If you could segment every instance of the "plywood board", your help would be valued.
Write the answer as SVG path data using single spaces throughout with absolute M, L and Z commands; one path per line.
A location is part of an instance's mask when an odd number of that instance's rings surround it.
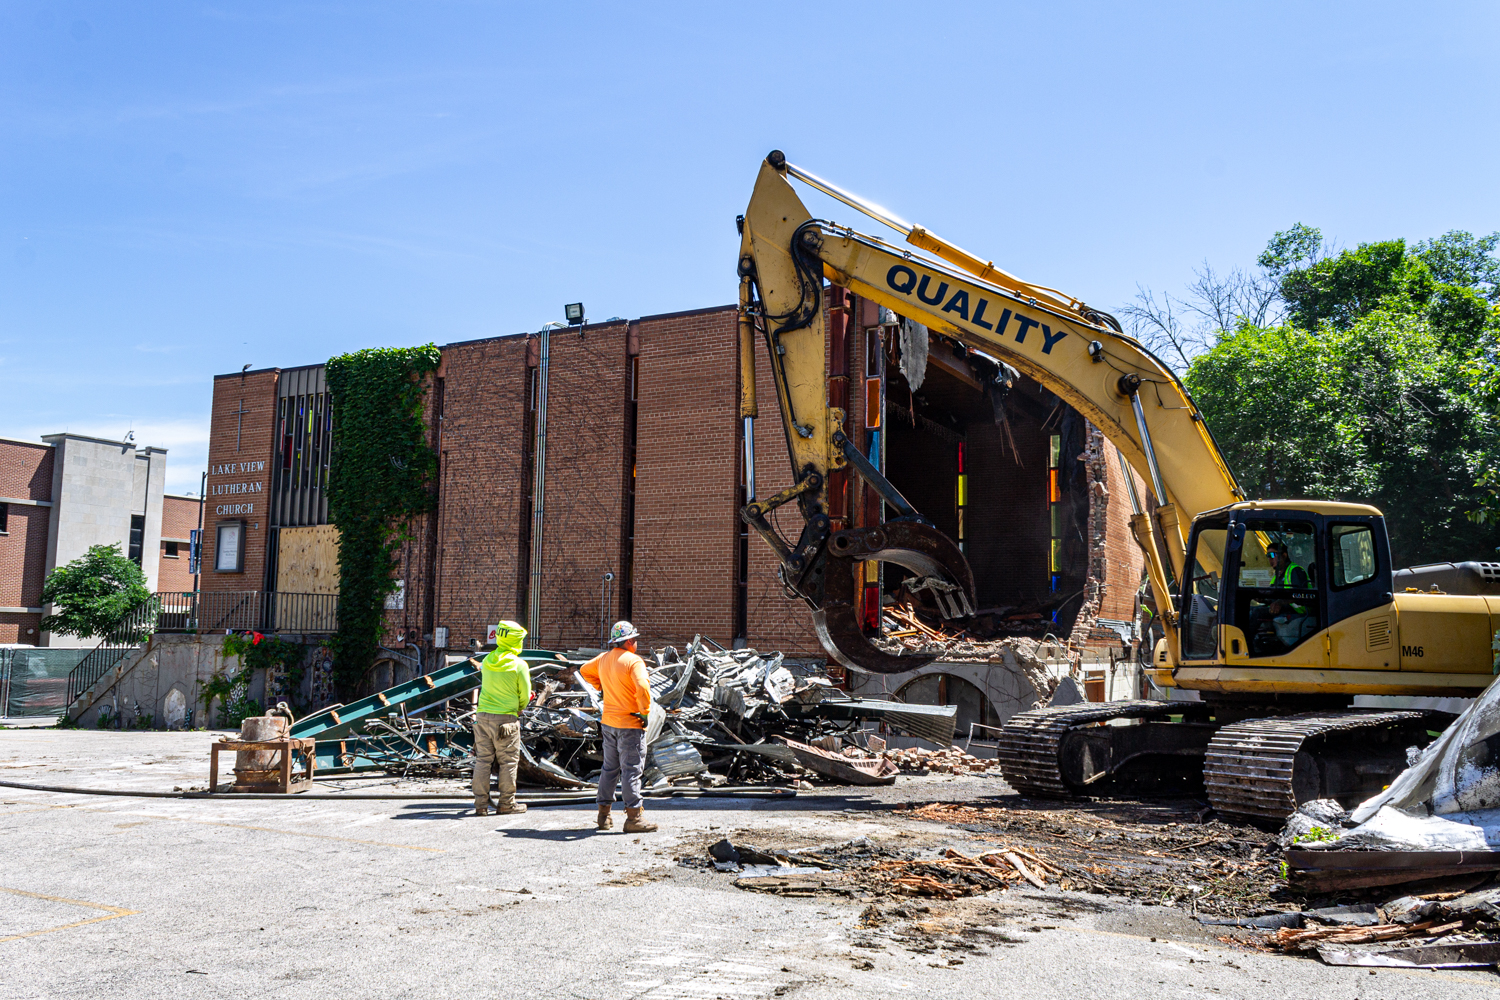
M 337 594 L 339 590 L 339 573 L 338 560 L 339 534 L 337 528 L 331 525 L 281 528 L 279 535 L 277 574 L 277 591 L 283 593 L 318 594 Z

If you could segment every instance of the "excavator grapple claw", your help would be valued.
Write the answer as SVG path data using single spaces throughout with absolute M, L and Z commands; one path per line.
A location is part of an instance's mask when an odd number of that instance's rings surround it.
M 861 562 L 874 560 L 899 565 L 927 581 L 936 581 L 949 599 L 938 603 L 946 617 L 950 610 L 973 607 L 974 584 L 972 571 L 962 552 L 950 538 L 922 519 L 897 519 L 876 527 L 839 531 L 830 535 L 825 552 L 824 593 L 820 608 L 814 612 L 814 625 L 821 642 L 831 658 L 849 668 L 879 673 L 897 673 L 915 669 L 937 658 L 929 654 L 892 654 L 877 647 L 865 633 L 859 611 L 860 584 L 857 579 Z

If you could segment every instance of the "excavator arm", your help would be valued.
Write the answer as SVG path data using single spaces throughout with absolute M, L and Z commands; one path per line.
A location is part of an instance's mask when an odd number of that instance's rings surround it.
M 1054 289 L 1032 285 L 786 162 L 778 150 L 763 162 L 742 226 L 740 258 L 741 416 L 755 417 L 754 339 L 765 339 L 795 483 L 780 495 L 747 503 L 741 517 L 776 549 L 782 560 L 782 580 L 811 606 L 820 638 L 830 655 L 843 664 L 885 673 L 911 669 L 932 658 L 882 652 L 863 634 L 855 605 L 857 565 L 868 560 L 891 562 L 962 591 L 972 607 L 973 574 L 956 544 L 913 509 L 851 443 L 843 410 L 829 405 L 824 278 L 1022 371 L 1069 403 L 1116 445 L 1124 460 L 1151 489 L 1142 499 L 1127 474 L 1133 509 L 1132 528 L 1147 558 L 1148 575 L 1176 662 L 1178 631 L 1171 581 L 1182 576 L 1188 532 L 1194 515 L 1236 503 L 1243 495 L 1198 410 L 1175 375 L 1139 342 L 1123 334 L 1111 318 Z M 899 516 L 879 527 L 839 530 L 828 515 L 830 473 L 849 467 L 897 510 Z M 936 259 L 811 216 L 788 181 L 792 176 L 903 233 L 909 246 L 930 252 Z M 772 510 L 795 499 L 805 524 L 795 546 L 784 542 L 766 519 Z

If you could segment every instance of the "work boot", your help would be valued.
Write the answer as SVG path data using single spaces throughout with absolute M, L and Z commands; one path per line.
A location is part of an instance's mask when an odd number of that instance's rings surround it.
M 472 815 L 478 817 L 483 817 L 489 814 L 488 804 L 476 804 Z
M 643 817 L 643 807 L 626 808 L 627 818 L 622 829 L 624 833 L 644 833 L 655 832 L 658 828 L 657 824 L 646 822 Z
M 598 805 L 598 813 L 596 826 L 596 830 L 601 831 L 606 831 L 612 829 L 614 824 L 611 815 L 612 806 L 608 803 Z
M 513 802 L 508 805 L 497 809 L 497 815 L 511 815 L 525 813 L 528 807 L 525 803 L 517 802 Z

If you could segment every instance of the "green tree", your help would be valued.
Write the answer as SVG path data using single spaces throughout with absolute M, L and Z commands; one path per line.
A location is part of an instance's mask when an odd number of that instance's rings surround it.
M 1391 299 L 1403 297 L 1414 304 L 1425 304 L 1436 290 L 1438 283 L 1424 261 L 1408 249 L 1404 239 L 1367 244 L 1286 272 L 1281 280 L 1281 293 L 1287 304 L 1291 322 L 1302 329 L 1315 330 L 1325 321 L 1338 329 L 1348 329 L 1355 321 Z
M 128 613 L 151 597 L 141 568 L 121 553 L 118 545 L 94 545 L 82 556 L 49 574 L 44 584 L 41 599 L 54 607 L 54 613 L 45 617 L 41 624 L 43 630 L 84 638 L 107 635 Z
M 1321 230 L 1299 222 L 1288 230 L 1277 232 L 1257 260 L 1260 267 L 1270 275 L 1278 277 L 1301 265 L 1315 263 L 1323 257 L 1325 244 Z
M 1485 504 L 1486 493 L 1479 481 L 1496 449 L 1494 421 L 1472 386 L 1467 357 L 1444 347 L 1443 335 L 1422 310 L 1395 307 L 1368 312 L 1345 331 L 1327 326 L 1313 332 L 1290 325 L 1237 330 L 1194 361 L 1186 380 L 1242 485 L 1252 498 L 1315 498 L 1371 503 L 1385 513 L 1397 565 L 1488 556 L 1500 540 L 1496 526 L 1473 523 L 1466 515 Z
M 1472 350 L 1491 320 L 1492 304 L 1500 299 L 1500 260 L 1492 256 L 1500 240 L 1500 232 L 1480 239 L 1459 229 L 1409 248 L 1403 239 L 1371 243 L 1325 258 L 1309 247 L 1314 236 L 1321 242 L 1320 231 L 1299 225 L 1275 236 L 1260 258 L 1260 265 L 1278 278 L 1291 323 L 1311 331 L 1326 322 L 1339 329 L 1348 329 L 1356 320 L 1378 308 L 1406 304 L 1433 313 L 1434 324 L 1454 348 Z
M 1491 255 L 1500 238 L 1476 238 L 1460 230 L 1411 247 L 1401 240 L 1367 244 L 1326 257 L 1319 231 L 1299 225 L 1275 236 L 1258 263 L 1278 280 L 1288 315 L 1284 324 L 1221 330 L 1213 347 L 1193 360 L 1185 379 L 1249 496 L 1257 498 L 1323 498 L 1372 503 L 1385 513 L 1398 565 L 1489 556 L 1500 539 L 1500 497 L 1500 477 L 1489 474 L 1500 452 L 1495 413 L 1500 384 L 1494 361 L 1500 337 L 1500 309 L 1491 301 L 1500 265 Z
M 1500 259 L 1495 258 L 1494 253 L 1500 242 L 1500 232 L 1477 238 L 1465 231 L 1453 230 L 1433 240 L 1418 243 L 1413 252 L 1426 264 L 1433 275 L 1440 282 L 1472 288 L 1482 292 L 1490 302 L 1500 300 Z

